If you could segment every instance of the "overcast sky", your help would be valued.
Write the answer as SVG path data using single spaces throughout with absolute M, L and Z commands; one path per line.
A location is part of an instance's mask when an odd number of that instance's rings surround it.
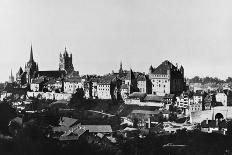
M 131 68 L 136 71 L 147 72 L 150 65 L 156 66 L 166 59 L 184 66 L 186 77 L 193 77 L 194 75 L 205 76 L 216 76 L 220 78 L 225 78 L 232 75 L 232 1 L 214 0 L 0 0 L 0 66 L 1 74 L 0 81 L 7 81 L 11 67 L 15 75 L 21 65 L 24 68 L 25 63 L 29 60 L 30 46 L 32 42 L 35 61 L 39 63 L 39 70 L 57 70 L 59 61 L 59 53 L 64 51 L 64 47 L 67 46 L 67 50 L 73 54 L 73 58 L 74 68 L 82 74 L 102 74 L 118 70 L 121 59 L 125 70 Z

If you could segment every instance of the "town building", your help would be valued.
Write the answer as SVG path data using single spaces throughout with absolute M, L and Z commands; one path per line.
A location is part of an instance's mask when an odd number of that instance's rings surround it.
M 194 92 L 193 99 L 194 104 L 198 104 L 198 103 L 202 104 L 203 100 L 203 94 L 199 92 L 196 92 L 195 94 Z
M 182 93 L 185 87 L 184 76 L 184 70 L 183 66 L 179 67 L 174 65 L 170 62 L 167 60 L 166 60 L 156 68 L 154 68 L 151 66 L 149 70 L 149 77 L 152 83 L 152 93 L 158 95 L 163 96 L 166 94 L 178 94 Z
M 97 95 L 99 99 L 121 99 L 121 94 L 120 89 L 122 82 L 119 78 L 116 77 L 118 76 L 112 75 L 106 75 L 99 79 L 99 81 L 97 87 L 97 94 L 99 95 Z
M 45 85 L 48 91 L 50 92 L 54 92 L 58 91 L 59 92 L 63 92 L 64 88 L 63 89 L 64 85 L 63 87 L 64 83 L 63 85 L 63 80 L 59 79 L 52 79 L 48 81 Z
M 38 92 L 43 90 L 45 82 L 46 83 L 47 82 L 45 78 L 43 77 L 38 77 L 40 78 L 33 79 L 31 83 L 30 84 L 30 89 L 34 92 Z
M 139 92 L 144 93 L 148 93 L 148 88 L 146 87 L 148 87 L 147 84 L 148 84 L 147 81 L 146 75 L 142 74 L 139 74 L 137 77 L 137 86 L 139 90 Z
M 70 79 L 65 79 L 64 82 L 64 91 L 65 93 L 69 93 L 73 94 L 77 92 L 75 91 L 79 88 L 80 90 L 81 88 L 84 89 L 84 84 L 81 79 L 82 78 L 68 78 Z

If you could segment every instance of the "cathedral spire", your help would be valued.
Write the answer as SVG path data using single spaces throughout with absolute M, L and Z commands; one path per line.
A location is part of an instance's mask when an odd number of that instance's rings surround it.
M 31 44 L 30 57 L 29 63 L 30 62 L 34 62 L 33 57 L 33 55 L 32 44 Z
M 68 56 L 68 54 L 66 46 L 65 47 L 64 55 L 67 56 Z

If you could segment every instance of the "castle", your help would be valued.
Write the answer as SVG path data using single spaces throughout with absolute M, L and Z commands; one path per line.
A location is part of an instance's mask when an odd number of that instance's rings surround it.
M 166 60 L 156 68 L 154 68 L 151 66 L 149 70 L 149 77 L 152 83 L 152 93 L 158 95 L 163 96 L 166 94 L 179 94 L 182 92 L 183 92 L 185 84 L 184 75 L 184 70 L 183 66 L 178 67 L 178 65 L 174 65 L 170 62 L 167 60 Z

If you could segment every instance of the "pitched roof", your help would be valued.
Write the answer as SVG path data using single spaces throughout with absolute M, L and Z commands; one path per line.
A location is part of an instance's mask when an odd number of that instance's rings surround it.
M 163 96 L 151 95 L 150 94 L 148 95 L 144 98 L 144 101 L 149 101 L 158 102 L 162 102 L 163 98 Z
M 56 78 L 59 78 L 66 75 L 65 71 L 56 70 L 53 70 L 49 71 L 38 71 L 34 74 L 37 75 L 34 77 L 43 76 Z
M 138 92 L 134 92 L 128 96 L 130 97 L 128 98 L 137 98 L 141 99 L 145 98 L 147 94 L 145 93 Z
M 112 82 L 115 77 L 116 79 L 116 76 L 114 75 L 108 75 L 101 77 L 99 80 L 99 84 L 111 84 L 111 82 Z
M 173 67 L 175 67 L 172 63 L 167 60 L 163 62 L 158 66 L 158 67 L 154 69 L 152 73 L 155 74 L 167 74 L 167 70 L 169 70 Z
M 77 122 L 77 119 L 66 117 L 62 117 L 60 124 L 61 125 L 68 127 L 72 126 L 73 124 Z
M 94 133 L 108 133 L 112 132 L 112 130 L 111 125 L 81 125 L 81 127 L 82 127 L 86 130 L 88 130 L 91 134 L 91 132 Z
M 146 76 L 142 74 L 138 74 L 137 79 L 137 81 L 146 81 Z

